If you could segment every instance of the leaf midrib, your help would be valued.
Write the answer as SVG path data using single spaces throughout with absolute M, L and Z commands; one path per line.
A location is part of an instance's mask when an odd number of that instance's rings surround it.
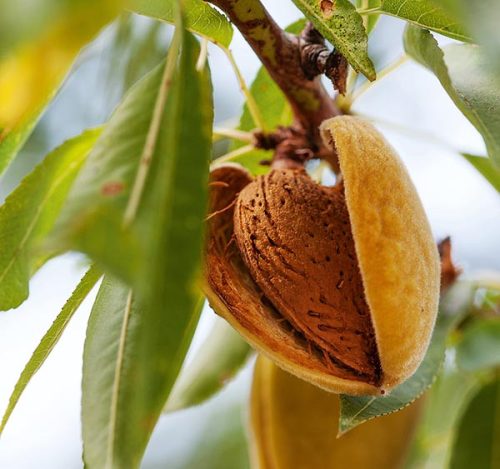
M 295 0 L 303 4 L 304 8 L 308 10 L 311 15 L 315 17 L 319 22 L 320 20 L 324 26 L 325 24 L 325 29 L 328 29 L 332 35 L 347 50 L 351 52 L 351 57 L 349 57 L 349 61 L 354 64 L 355 64 L 358 69 L 364 70 L 363 64 L 358 61 L 355 56 L 349 42 L 343 40 L 341 36 L 336 33 L 335 30 L 328 26 L 326 22 L 323 22 L 323 18 L 319 16 L 313 7 L 303 0 Z
M 0 274 L 0 284 L 4 279 L 25 247 L 48 201 L 57 189 L 71 173 L 76 165 L 77 167 L 85 158 L 87 153 L 85 153 L 79 157 L 81 158 L 75 160 L 69 164 L 66 170 L 62 173 L 60 177 L 56 179 L 54 183 L 46 194 L 42 201 L 38 206 L 31 222 L 28 226 L 25 233 L 18 246 L 14 251 L 8 263 Z
M 112 469 L 114 466 L 113 462 L 116 439 L 116 429 L 120 389 L 124 358 L 125 350 L 125 346 L 128 334 L 128 326 L 132 308 L 133 294 L 132 290 L 129 290 L 125 307 L 120 334 L 117 357 L 113 382 L 113 387 L 110 405 L 110 425 L 105 467 L 108 469 Z

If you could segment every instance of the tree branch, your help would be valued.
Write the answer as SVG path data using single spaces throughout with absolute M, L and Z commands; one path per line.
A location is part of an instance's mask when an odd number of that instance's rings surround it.
M 309 78 L 303 68 L 301 60 L 301 49 L 298 37 L 286 33 L 278 26 L 259 0 L 206 0 L 225 12 L 232 22 L 240 31 L 257 55 L 273 79 L 282 90 L 291 106 L 295 117 L 295 127 L 309 139 L 308 146 L 316 155 L 326 159 L 336 168 L 336 159 L 322 144 L 318 128 L 323 120 L 341 114 L 334 102 L 322 85 L 319 77 Z M 279 148 L 276 153 L 279 159 Z

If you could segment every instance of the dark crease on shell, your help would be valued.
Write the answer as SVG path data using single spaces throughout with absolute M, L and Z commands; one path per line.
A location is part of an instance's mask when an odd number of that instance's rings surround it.
M 380 373 L 374 377 L 372 373 L 365 373 L 348 365 L 310 339 L 287 318 L 280 313 L 257 285 L 242 259 L 234 236 L 233 218 L 234 206 L 211 219 L 208 224 L 206 268 L 207 279 L 210 286 L 244 330 L 252 336 L 260 337 L 267 347 L 275 353 L 285 353 L 285 358 L 301 366 L 310 368 L 320 372 L 333 375 L 343 379 L 360 380 L 377 385 L 380 380 Z M 223 184 L 214 184 L 211 190 L 210 212 L 214 213 L 229 207 L 238 195 L 252 180 L 243 170 L 231 167 L 213 170 L 211 176 L 211 181 L 223 181 Z
M 334 361 L 364 377 L 371 384 L 380 384 L 381 374 L 376 343 L 369 309 L 364 296 L 364 292 L 342 188 L 327 188 L 314 183 L 303 170 L 277 170 L 258 178 L 244 188 L 238 198 L 234 218 L 236 239 L 246 265 L 252 277 L 272 303 L 297 331 Z

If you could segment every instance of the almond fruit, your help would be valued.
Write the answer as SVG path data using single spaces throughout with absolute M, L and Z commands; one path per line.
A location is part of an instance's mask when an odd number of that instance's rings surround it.
M 388 469 L 402 468 L 409 451 L 419 419 L 421 415 L 423 400 L 419 399 L 401 411 L 368 421 L 340 436 L 337 435 L 340 406 L 339 396 L 325 391 L 293 376 L 277 367 L 273 362 L 260 356 L 256 362 L 252 387 L 250 409 L 250 442 L 252 467 L 256 469 Z
M 377 394 L 389 390 L 412 375 L 422 360 L 429 342 L 436 316 L 439 296 L 439 256 L 423 209 L 415 189 L 398 156 L 373 126 L 357 118 L 341 115 L 322 124 L 321 131 L 324 141 L 338 156 L 342 178 L 335 187 L 326 187 L 314 182 L 303 169 L 276 169 L 254 180 L 242 167 L 227 165 L 214 169 L 211 174 L 211 214 L 209 220 L 206 261 L 207 297 L 216 311 L 225 318 L 253 345 L 287 371 L 330 391 L 352 394 Z

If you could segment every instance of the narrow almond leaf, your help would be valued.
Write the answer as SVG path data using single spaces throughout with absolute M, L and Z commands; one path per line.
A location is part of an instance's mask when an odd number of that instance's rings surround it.
M 89 318 L 83 356 L 82 401 L 82 430 L 84 450 L 83 455 L 85 467 L 110 469 L 124 467 L 138 467 L 143 448 L 138 449 L 136 445 L 123 445 L 124 428 L 130 418 L 130 425 L 136 425 L 137 410 L 130 407 L 131 395 L 135 388 L 132 376 L 139 371 L 144 358 L 137 353 L 137 342 L 140 324 L 140 314 L 135 297 L 127 286 L 111 277 L 104 277 Z M 145 421 L 144 434 L 149 429 L 150 423 Z M 140 446 L 145 447 L 146 443 L 144 440 Z M 148 439 L 145 435 L 141 440 Z
M 379 13 L 371 13 L 367 15 L 363 15 L 363 20 L 367 34 L 370 34 L 373 30 L 378 22 L 380 15 Z M 381 5 L 381 0 L 356 0 L 355 4 L 359 9 L 364 10 L 378 9 Z
M 465 329 L 461 338 L 456 347 L 456 359 L 458 367 L 466 371 L 477 371 L 500 366 L 500 320 L 494 318 L 479 321 L 474 323 Z
M 2 12 L 0 19 L 0 56 L 4 56 L 11 52 L 11 50 L 20 44 L 35 40 L 41 36 L 57 22 L 62 22 L 67 18 L 79 14 L 84 8 L 86 4 L 89 4 L 95 0 L 31 0 L 27 3 L 22 1 L 18 1 L 14 2 L 6 0 L 0 0 L 0 4 Z M 94 6 L 104 6 L 113 4 L 108 0 L 104 2 L 94 3 Z M 119 4 L 117 0 L 115 3 L 115 10 L 117 10 Z
M 247 435 L 247 401 L 248 377 L 242 373 L 220 393 L 201 405 L 171 416 L 163 416 L 161 439 L 157 438 L 149 454 L 153 456 L 149 461 L 155 460 L 160 467 L 171 469 L 250 469 Z M 146 455 L 144 468 L 154 464 L 149 463 Z M 166 445 L 166 441 L 174 443 Z
M 483 387 L 471 401 L 460 423 L 454 445 L 449 469 L 468 469 L 473 468 L 496 469 L 500 467 L 499 437 L 500 433 L 500 379 L 499 378 Z
M 405 20 L 420 27 L 431 30 L 457 40 L 467 42 L 473 41 L 464 27 L 454 16 L 449 10 L 436 5 L 435 0 L 415 0 L 411 1 L 405 0 L 382 0 L 380 9 L 382 13 L 397 17 Z
M 195 307 L 200 296 L 195 284 L 199 274 L 207 189 L 208 166 L 211 144 L 212 108 L 208 70 L 196 70 L 200 47 L 194 37 L 177 26 L 173 44 L 182 44 L 180 60 L 174 74 L 170 74 L 170 65 L 176 62 L 178 48 L 172 46 L 165 73 L 156 84 L 162 91 L 150 105 L 156 109 L 148 126 L 141 127 L 147 134 L 147 140 L 140 133 L 132 136 L 147 147 L 146 160 L 142 159 L 142 164 L 151 165 L 146 179 L 144 197 L 135 189 L 131 191 L 124 217 L 136 224 L 144 244 L 145 257 L 138 284 L 140 288 L 137 297 L 128 286 L 112 278 L 106 279 L 97 298 L 89 323 L 84 356 L 83 416 L 84 459 L 88 468 L 138 468 L 148 441 L 182 365 L 198 320 L 199 310 Z M 142 117 L 133 113 L 148 109 L 137 105 L 140 94 L 131 99 L 127 116 L 133 121 Z M 137 208 L 137 218 L 127 218 L 131 206 Z M 145 155 L 140 147 L 135 155 L 123 154 L 131 161 L 132 156 Z M 142 88 L 141 92 L 152 92 L 149 88 Z M 142 175 L 143 169 L 138 169 L 137 176 Z
M 478 172 L 500 193 L 500 170 L 495 167 L 492 163 L 491 160 L 486 157 L 473 155 L 469 154 L 461 154 L 465 159 L 471 163 Z
M 497 0 L 484 0 L 473 2 L 469 0 L 431 0 L 437 5 L 447 9 L 454 14 L 455 18 L 460 18 L 461 22 L 465 25 L 479 44 L 484 47 L 486 53 L 490 59 L 492 68 L 496 67 L 497 74 L 500 70 L 500 58 L 498 52 L 500 45 L 500 30 L 498 27 L 498 18 L 500 18 L 500 2 Z
M 80 2 L 77 7 L 71 8 L 52 19 L 38 35 L 27 42 L 22 42 L 15 48 L 0 57 L 0 140 L 0 174 L 4 171 L 22 146 L 45 108 L 51 100 L 71 67 L 81 48 L 91 40 L 103 26 L 113 18 L 117 11 L 117 1 L 112 0 L 101 1 L 93 0 L 88 2 Z
M 417 399 L 432 385 L 443 362 L 447 337 L 451 330 L 470 308 L 475 290 L 474 286 L 467 283 L 454 285 L 442 302 L 430 346 L 422 363 L 413 376 L 390 392 L 388 396 L 375 397 L 369 396 L 355 396 L 341 395 L 341 409 L 339 427 L 339 434 L 343 434 L 368 420 L 397 411 L 405 407 Z
M 478 46 L 465 44 L 459 45 L 453 44 L 440 49 L 437 42 L 429 32 L 413 26 L 408 26 L 405 32 L 404 38 L 405 50 L 414 59 L 433 72 L 457 107 L 482 135 L 487 148 L 488 154 L 495 166 L 500 167 L 500 90 L 497 79 L 488 72 L 487 60 Z
M 231 42 L 233 34 L 233 29 L 231 24 L 224 15 L 219 12 L 202 0 L 184 0 L 185 22 L 186 29 L 187 29 L 206 38 L 212 42 L 217 43 L 225 47 L 229 46 Z M 171 23 L 175 23 L 175 15 L 177 0 L 128 0 L 128 8 L 133 12 Z
M 134 86 L 123 99 L 109 120 L 76 180 L 64 206 L 51 241 L 53 245 L 65 248 L 73 248 L 86 253 L 94 259 L 108 271 L 129 283 L 140 274 L 141 254 L 133 227 L 124 227 L 123 220 L 126 207 L 145 146 L 162 80 L 165 64 L 162 63 Z
M 145 247 L 136 226 L 123 226 L 123 214 L 110 207 L 99 207 L 88 213 L 84 213 L 78 223 L 73 226 L 71 233 L 71 242 L 66 241 L 62 242 L 57 234 L 49 234 L 48 241 L 42 246 L 49 252 L 58 253 L 70 248 L 86 253 L 90 258 L 95 259 L 97 265 L 101 266 L 109 273 L 117 276 L 125 282 L 131 285 L 137 282 L 137 277 L 143 266 L 144 252 Z
M 470 401 L 481 386 L 481 378 L 475 374 L 462 372 L 450 363 L 446 363 L 443 372 L 439 374 L 436 382 L 426 394 L 424 414 L 416 430 L 415 440 L 404 469 L 441 468 L 449 468 L 449 459 L 456 428 L 462 416 Z
M 342 53 L 355 70 L 363 74 L 370 80 L 375 80 L 376 74 L 373 64 L 368 55 L 368 38 L 364 27 L 362 18 L 356 10 L 355 6 L 348 0 L 322 1 L 312 0 L 292 0 L 295 4 L 323 35 L 328 40 Z
M 9 164 L 16 156 L 26 142 L 38 122 L 45 107 L 45 105 L 43 105 L 32 112 L 30 116 L 23 120 L 20 124 L 10 131 L 2 130 L 0 127 L 0 176 L 5 170 Z M 46 105 L 52 96 L 52 94 L 48 99 Z
M 8 197 L 0 208 L 0 274 L 0 310 L 5 310 L 19 306 L 28 297 L 29 279 L 34 272 L 46 260 L 48 253 L 34 251 L 35 246 L 42 242 L 54 224 L 72 184 L 86 157 L 100 134 L 100 130 L 90 130 L 68 141 L 49 154 L 20 184 Z
M 182 369 L 168 400 L 165 412 L 171 412 L 197 405 L 207 400 L 223 388 L 235 375 L 245 363 L 252 350 L 236 331 L 219 317 L 210 334 L 188 365 Z
M 279 87 L 270 76 L 265 67 L 261 66 L 258 71 L 257 74 L 250 87 L 250 92 L 256 103 L 263 121 L 264 127 L 263 131 L 271 131 L 279 126 L 287 126 L 292 124 L 293 116 L 291 108 L 283 93 Z M 251 151 L 243 155 L 232 160 L 242 165 L 255 175 L 267 172 L 269 168 L 260 164 L 261 161 L 271 159 L 272 155 L 271 151 L 251 149 Z M 239 129 L 247 131 L 255 130 L 256 126 L 253 120 L 247 104 L 245 104 L 240 119 Z M 305 27 L 306 21 L 302 19 L 293 23 L 286 28 L 286 31 L 293 34 L 298 34 Z M 245 143 L 235 142 L 231 148 L 236 149 L 242 147 Z
M 74 314 L 100 278 L 101 273 L 96 267 L 91 267 L 82 279 L 43 338 L 33 353 L 21 374 L 10 397 L 8 406 L 4 414 L 0 427 L 0 436 L 3 431 L 22 394 L 32 378 L 41 367 L 50 354 L 62 335 Z

